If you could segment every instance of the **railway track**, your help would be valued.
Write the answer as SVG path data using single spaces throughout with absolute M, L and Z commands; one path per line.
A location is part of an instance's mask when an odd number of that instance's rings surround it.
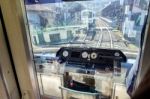
M 82 46 L 89 47 L 95 47 L 99 48 L 103 47 L 106 48 L 104 47 L 109 48 L 113 48 L 113 41 L 111 33 L 109 30 L 110 29 L 105 29 L 105 31 L 101 29 L 100 31 L 96 31 L 96 34 L 91 34 L 93 35 L 90 34 L 90 38 L 88 33 L 87 33 L 84 38 L 82 42 L 84 42 L 80 44 L 80 47 L 84 47 Z M 108 45 L 109 42 L 109 47 Z M 93 36 L 95 35 L 95 37 Z M 97 39 L 98 37 L 98 41 Z
M 101 46 L 103 35 L 102 29 L 101 28 L 101 33 L 99 33 L 99 39 L 96 45 L 97 48 Z
M 106 23 L 102 21 L 100 20 L 102 19 L 98 19 L 96 24 L 98 28 L 98 30 L 91 30 L 87 31 L 85 35 L 81 38 L 80 37 L 80 34 L 77 34 L 73 39 L 68 42 L 70 43 L 66 45 L 67 47 L 72 46 L 86 47 L 90 47 L 105 48 L 114 48 L 115 46 L 114 47 L 114 42 L 113 38 L 114 36 L 112 35 L 112 31 L 110 30 L 110 26 Z M 77 37 L 78 37 L 80 38 L 79 41 L 78 43 L 78 40 L 76 45 L 75 42 L 74 42 Z M 73 42 L 75 43 L 73 45 L 72 41 Z
M 113 48 L 113 42 L 112 35 L 109 29 L 107 27 L 108 35 L 109 33 L 110 43 L 110 48 Z
M 109 42 L 110 42 L 110 46 L 107 48 L 113 48 L 113 44 L 112 33 L 109 29 L 108 27 L 109 27 L 106 23 L 102 22 L 101 24 L 106 27 L 103 29 L 107 31 L 105 34 L 105 36 L 102 35 L 104 35 L 104 33 L 102 29 L 101 37 L 99 39 L 99 43 L 98 41 L 97 47 L 104 47 L 102 45 L 103 41 L 105 44 L 105 42 L 103 39 L 104 36 L 105 38 L 107 34 L 108 34 L 107 38 L 108 36 L 107 40 L 109 37 L 109 41 L 106 42 L 106 43 Z
M 84 42 L 80 44 L 80 47 L 83 47 L 84 43 L 86 44 L 86 41 L 89 40 L 88 35 L 89 37 L 89 33 L 88 31 L 84 37 L 83 41 Z

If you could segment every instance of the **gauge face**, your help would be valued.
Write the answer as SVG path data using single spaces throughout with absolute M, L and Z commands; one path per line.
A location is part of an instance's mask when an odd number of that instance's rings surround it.
M 119 56 L 121 55 L 117 52 L 113 55 L 115 56 Z
M 83 52 L 82 54 L 82 58 L 87 58 L 88 57 L 88 53 L 87 52 Z
M 70 54 L 69 53 L 68 51 L 63 51 L 63 56 L 66 57 Z
M 92 54 L 91 52 L 91 59 L 96 59 L 97 57 L 97 53 L 93 52 Z

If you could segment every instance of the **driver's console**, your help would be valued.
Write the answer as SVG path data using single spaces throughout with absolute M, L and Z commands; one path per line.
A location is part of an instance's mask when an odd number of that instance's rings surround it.
M 122 71 L 121 70 L 121 62 L 126 62 L 126 60 L 127 60 L 125 55 L 119 50 L 107 49 L 91 48 L 85 48 L 69 47 L 62 47 L 57 53 L 56 55 L 59 59 L 60 63 L 65 63 L 65 66 L 76 68 L 87 69 L 96 70 L 94 69 L 99 69 L 103 71 L 114 71 L 114 70 L 118 72 Z

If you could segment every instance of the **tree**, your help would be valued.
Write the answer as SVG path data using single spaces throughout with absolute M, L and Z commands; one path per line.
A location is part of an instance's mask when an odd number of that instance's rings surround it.
M 44 27 L 45 29 L 48 23 L 48 19 L 40 14 L 39 15 L 40 21 L 40 25 L 43 30 Z
M 38 33 L 39 40 L 39 44 L 44 45 L 45 45 L 45 40 L 44 39 L 43 32 L 46 27 L 48 23 L 48 19 L 45 17 L 40 13 L 39 15 L 40 23 L 40 31 L 41 29 L 40 33 Z

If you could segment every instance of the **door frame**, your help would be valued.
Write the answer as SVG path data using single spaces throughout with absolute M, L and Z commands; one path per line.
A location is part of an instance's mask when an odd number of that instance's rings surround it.
M 24 6 L 24 4 L 23 0 L 0 0 L 0 4 L 3 16 L 8 38 L 8 41 L 10 45 L 10 49 L 15 67 L 18 80 L 21 92 L 21 98 L 26 99 L 40 99 L 40 94 L 37 77 L 36 76 L 36 72 L 35 72 L 33 56 L 31 43 L 30 43 L 28 27 Z
M 31 40 L 29 34 L 29 28 L 26 14 L 25 13 L 25 6 L 23 0 L 2 0 L 1 4 L 2 8 L 2 11 L 4 15 L 4 19 L 6 26 L 7 33 L 9 41 L 12 54 L 16 70 L 19 82 L 21 89 L 22 94 L 25 95 L 27 94 L 27 97 L 29 97 L 32 99 L 40 99 L 40 95 L 37 77 L 36 76 L 36 71 L 35 71 L 32 47 Z M 148 33 L 150 30 L 150 24 L 149 26 L 150 20 L 150 13 L 147 21 L 147 25 L 145 35 L 143 47 L 141 51 L 140 68 L 140 70 L 138 74 L 137 86 L 141 81 L 143 76 L 148 68 L 150 68 L 148 65 L 150 62 L 148 59 L 150 55 L 150 46 L 148 42 L 150 41 L 150 34 Z M 15 41 L 18 40 L 19 42 Z
M 1 11 L 1 7 L 0 10 L 0 88 L 1 86 L 0 90 L 1 88 L 0 94 L 2 95 L 0 95 L 2 99 L 20 99 L 19 89 L 18 86 L 15 74 L 14 72 L 13 63 L 12 63 L 9 51 L 9 48 L 7 43 L 6 34 L 5 28 L 3 20 L 3 17 Z
M 8 90 L 6 86 L 6 84 L 4 78 L 3 71 L 2 70 L 2 66 L 0 62 L 0 89 L 1 89 L 0 93 L 0 97 L 4 99 L 9 99 L 9 95 Z M 0 21 L 0 35 L 2 35 L 4 33 L 2 28 L 1 19 Z M 0 36 L 0 39 L 2 39 L 2 36 Z M 1 51 L 2 53 L 2 50 Z

